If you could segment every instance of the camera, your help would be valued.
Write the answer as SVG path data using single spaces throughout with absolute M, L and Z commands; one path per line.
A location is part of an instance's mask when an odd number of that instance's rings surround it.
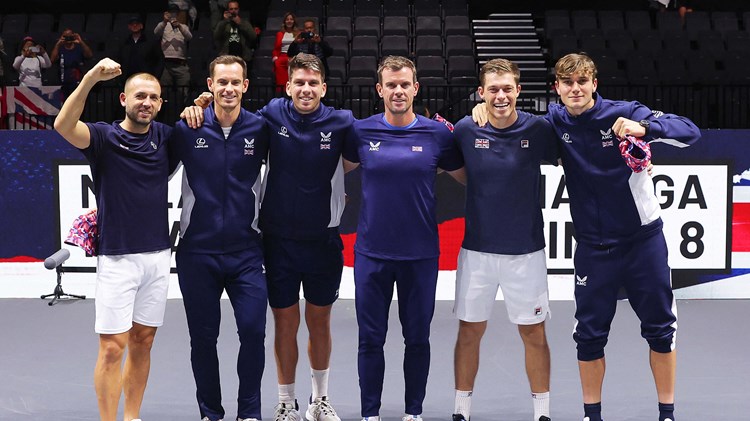
M 40 47 L 36 46 L 31 46 L 29 49 L 29 51 L 35 53 L 39 53 L 40 51 Z
M 68 36 L 64 36 L 64 41 L 69 42 L 75 41 L 75 36 L 69 35 Z
M 314 33 L 312 32 L 304 32 L 300 33 L 300 38 L 305 39 L 311 39 L 314 37 Z

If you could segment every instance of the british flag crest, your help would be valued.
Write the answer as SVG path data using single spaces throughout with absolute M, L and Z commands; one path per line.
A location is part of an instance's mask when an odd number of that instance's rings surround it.
M 480 149 L 489 149 L 489 139 L 475 139 L 474 147 Z

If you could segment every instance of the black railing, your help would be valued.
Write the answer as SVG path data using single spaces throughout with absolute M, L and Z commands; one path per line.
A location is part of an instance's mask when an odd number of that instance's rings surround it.
M 619 86 L 613 85 L 607 86 L 599 85 L 597 92 L 608 99 L 637 100 L 652 109 L 688 117 L 702 129 L 750 129 L 750 86 L 697 86 L 635 85 Z M 471 108 L 480 101 L 474 85 L 433 85 L 421 87 L 417 100 L 428 107 L 431 113 L 438 113 L 454 123 L 471 112 Z M 356 118 L 363 118 L 383 111 L 383 106 L 374 86 L 340 85 L 330 85 L 323 102 L 327 105 L 337 108 L 351 109 Z M 120 87 L 102 85 L 90 92 L 82 118 L 83 121 L 111 121 L 124 118 L 124 111 L 119 101 Z M 177 120 L 182 109 L 206 88 L 200 87 L 163 87 L 163 95 L 165 102 L 157 120 L 170 124 Z M 243 107 L 251 111 L 259 110 L 273 98 L 283 96 L 284 92 L 268 85 L 253 85 L 243 97 Z M 518 109 L 537 114 L 546 113 L 547 104 L 559 101 L 551 86 L 546 92 L 530 94 L 523 92 L 517 103 Z M 0 125 L 0 129 L 8 128 L 23 129 L 51 128 L 54 117 L 18 114 L 10 114 Z

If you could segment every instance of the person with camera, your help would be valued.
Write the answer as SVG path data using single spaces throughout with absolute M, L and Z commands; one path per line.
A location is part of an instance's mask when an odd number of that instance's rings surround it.
M 188 87 L 190 80 L 190 70 L 186 60 L 187 56 L 187 42 L 192 39 L 192 34 L 188 25 L 178 22 L 179 7 L 172 3 L 163 15 L 163 20 L 158 23 L 154 30 L 154 34 L 161 39 L 161 47 L 164 57 L 164 68 L 160 80 L 161 86 L 171 86 Z
M 32 87 L 42 87 L 42 69 L 51 67 L 51 61 L 46 51 L 42 45 L 36 43 L 32 37 L 28 36 L 23 39 L 20 55 L 16 57 L 13 63 L 13 67 L 19 74 L 19 86 Z
M 77 87 L 81 80 L 83 75 L 82 71 L 85 59 L 89 59 L 93 56 L 93 52 L 78 33 L 74 32 L 71 28 L 65 28 L 60 37 L 55 44 L 50 54 L 50 59 L 52 63 L 58 63 L 60 71 L 60 79 L 62 88 L 63 96 L 66 97 Z
M 257 35 L 249 20 L 243 20 L 239 14 L 240 8 L 238 1 L 231 1 L 227 3 L 227 8 L 223 13 L 223 19 L 216 26 L 214 30 L 214 40 L 219 50 L 219 55 L 235 55 L 243 58 L 248 66 L 252 59 L 254 46 L 256 41 Z
M 281 29 L 277 32 L 272 57 L 275 81 L 278 90 L 283 90 L 288 80 L 288 65 L 289 59 L 288 50 L 297 38 L 300 33 L 296 20 L 296 16 L 291 12 L 287 12 L 283 17 Z
M 332 56 L 333 50 L 322 38 L 316 30 L 314 19 L 307 19 L 303 25 L 303 31 L 298 34 L 294 41 L 289 47 L 287 53 L 288 58 L 290 59 L 300 53 L 305 53 L 313 55 L 319 58 L 323 65 L 326 73 L 324 74 L 329 74 L 329 70 L 327 62 L 327 57 Z

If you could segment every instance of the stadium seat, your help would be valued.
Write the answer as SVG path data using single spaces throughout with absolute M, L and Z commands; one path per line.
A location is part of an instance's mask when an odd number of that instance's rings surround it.
M 414 12 L 414 16 L 441 16 L 441 9 L 435 0 L 414 0 L 413 5 Z
M 329 0 L 328 4 L 327 13 L 327 17 L 340 16 L 348 17 L 352 18 L 354 16 L 355 6 L 355 0 Z
M 85 27 L 85 32 L 89 34 L 102 35 L 102 36 L 112 31 L 112 25 L 113 17 L 111 13 L 90 13 L 87 17 Z M 150 32 L 153 33 L 153 28 L 150 28 Z M 144 24 L 144 31 L 147 31 Z
M 678 12 L 674 11 L 668 11 L 666 12 L 658 13 L 656 16 L 656 29 L 662 33 L 667 32 L 675 32 L 683 29 L 682 20 Z
M 442 35 L 442 31 L 441 18 L 436 16 L 417 16 L 415 20 L 415 36 L 428 35 Z
M 323 0 L 297 0 L 297 3 L 295 11 L 297 16 L 302 16 L 315 17 L 321 20 L 325 15 L 324 5 Z
M 446 37 L 445 54 L 446 57 L 450 57 L 456 55 L 474 55 L 474 51 L 473 42 L 471 37 L 466 35 L 450 35 Z
M 34 13 L 29 15 L 28 20 L 28 28 L 35 33 L 51 32 L 55 32 L 54 23 L 54 16 L 50 13 Z
M 274 0 L 269 4 L 267 16 L 272 16 L 281 17 L 288 12 L 296 12 L 297 8 L 297 0 Z
M 371 55 L 366 55 L 364 56 L 352 56 L 352 57 L 349 63 L 349 68 L 348 75 L 350 79 L 354 77 L 366 77 L 377 78 L 377 67 L 378 65 L 376 57 Z
M 356 10 L 357 16 L 381 16 L 381 4 L 380 0 L 356 0 Z
M 326 36 L 325 39 L 333 51 L 333 55 L 343 56 L 348 62 L 349 54 L 350 56 L 349 44 L 348 39 L 344 36 Z
M 351 18 L 347 16 L 329 16 L 326 21 L 325 32 L 325 37 L 336 35 L 345 36 L 347 39 L 351 39 L 352 35 L 352 25 Z
M 383 19 L 383 35 L 396 35 L 409 36 L 409 22 L 407 16 L 392 16 L 386 15 Z
M 625 30 L 625 24 L 623 12 L 616 10 L 599 10 L 598 15 L 599 27 L 606 32 L 610 30 Z
M 625 19 L 626 29 L 632 32 L 641 31 L 647 31 L 653 29 L 649 13 L 645 10 L 626 10 L 625 13 Z
M 446 73 L 444 66 L 445 60 L 439 56 L 416 56 L 416 65 L 419 77 L 437 77 L 444 78 Z
M 371 16 L 357 16 L 354 21 L 353 34 L 355 37 L 364 35 L 371 36 L 380 37 L 381 33 L 380 22 L 380 18 L 376 16 Z
M 731 11 L 715 11 L 711 13 L 711 25 L 714 30 L 719 31 L 725 33 L 733 31 L 739 30 L 739 19 L 736 12 Z
M 381 39 L 380 50 L 382 56 L 395 55 L 408 57 L 411 55 L 409 46 L 408 39 L 405 35 L 384 35 Z
M 444 20 L 444 36 L 457 35 L 471 35 L 471 24 L 468 16 L 446 16 Z
M 409 4 L 409 0 L 383 0 L 383 16 L 401 16 L 405 17 L 410 15 Z
M 472 56 L 452 56 L 448 58 L 448 66 L 447 71 L 448 79 L 453 83 L 454 78 L 461 77 L 476 77 L 477 73 L 476 64 L 476 59 Z
M 348 77 L 346 65 L 346 61 L 345 57 L 341 56 L 331 56 L 327 58 L 327 62 L 329 69 L 329 79 L 337 78 L 340 82 L 346 81 Z
M 378 37 L 365 35 L 355 35 L 352 40 L 351 51 L 351 56 L 366 56 L 379 57 L 379 44 Z
M 415 48 L 415 56 L 443 56 L 443 46 L 441 37 L 437 35 L 424 35 L 416 37 Z

